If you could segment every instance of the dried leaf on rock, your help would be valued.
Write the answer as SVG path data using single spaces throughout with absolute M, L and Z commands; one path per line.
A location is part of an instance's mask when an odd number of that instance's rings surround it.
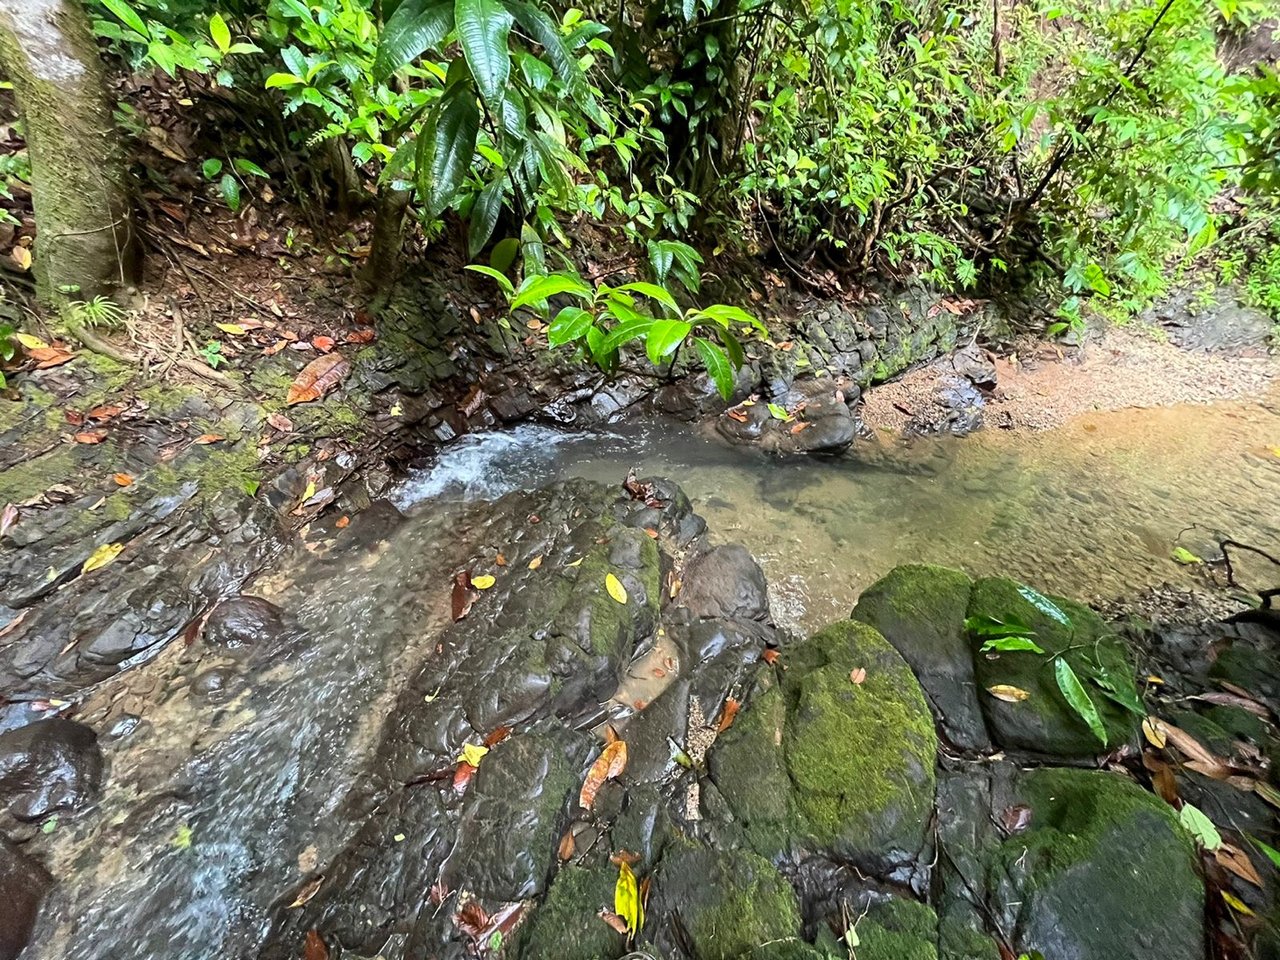
M 84 562 L 81 573 L 85 574 L 101 568 L 113 562 L 124 548 L 124 543 L 111 543 L 101 545 L 95 549 L 91 555 Z
M 722 733 L 732 725 L 740 708 L 740 704 L 738 700 L 732 697 L 728 697 L 725 701 L 716 729 L 718 733 Z
M 92 409 L 86 414 L 87 418 L 93 420 L 106 421 L 114 418 L 124 411 L 124 407 L 120 405 L 101 405 Z
M 604 782 L 620 775 L 625 768 L 627 761 L 627 746 L 624 740 L 616 740 L 607 745 L 589 769 L 580 792 L 579 803 L 582 808 L 590 810 L 597 794 Z
M 492 748 L 509 737 L 512 732 L 512 727 L 505 725 L 500 725 L 484 738 L 483 744 L 485 748 Z
M 528 564 L 528 569 L 532 571 L 537 569 L 541 566 L 543 559 L 543 555 L 538 555 L 530 560 Z
M 575 853 L 576 845 L 575 839 L 571 830 L 567 830 L 561 838 L 558 848 L 558 856 L 561 861 L 567 861 L 571 859 Z
M 304 905 L 314 897 L 321 887 L 324 880 L 324 876 L 319 876 L 308 883 L 300 890 L 294 900 L 289 904 L 288 909 L 298 908 Z
M 293 423 L 284 413 L 275 412 L 267 416 L 267 423 L 273 428 L 283 433 L 289 433 L 293 431 L 294 427 Z
M 618 933 L 624 936 L 628 934 L 628 926 L 627 921 L 618 914 L 611 911 L 601 910 L 598 915 L 607 924 Z
M 342 515 L 335 523 L 335 528 L 340 530 L 346 528 L 350 523 L 350 517 L 347 515 Z
M 455 575 L 452 592 L 452 618 L 455 622 L 463 618 L 468 614 L 477 596 L 471 589 L 471 579 L 468 571 L 461 571 Z
M 850 681 L 856 685 L 861 685 L 865 682 L 867 675 L 866 669 L 859 667 L 850 672 Z
M 1215 851 L 1215 858 L 1219 865 L 1245 881 L 1259 888 L 1263 888 L 1263 882 L 1246 853 L 1241 849 L 1224 841 L 1221 846 Z
M 312 346 L 323 353 L 328 353 L 333 350 L 336 344 L 332 338 L 327 336 L 316 336 L 311 342 Z
M 322 397 L 342 380 L 350 370 L 350 363 L 340 354 L 335 352 L 322 355 L 309 363 L 295 378 L 288 390 L 286 401 L 289 405 L 312 401 Z
M 768 664 L 773 665 L 779 661 L 780 657 L 780 653 L 778 649 L 774 648 L 766 648 L 762 654 L 762 660 Z
M 81 444 L 98 444 L 104 441 L 107 437 L 107 431 L 102 429 L 96 429 L 94 430 L 79 432 L 74 435 L 75 442 Z
M 113 480 L 119 487 L 126 487 L 131 485 L 134 481 L 131 475 L 124 473 L 117 473 L 113 475 Z
M 306 935 L 303 954 L 303 960 L 329 960 L 329 951 L 325 943 L 316 930 L 312 929 Z
M 223 441 L 227 438 L 223 435 L 207 433 L 195 438 L 194 443 L 201 445 L 206 445 Z
M 1163 761 L 1152 751 L 1148 750 L 1143 753 L 1143 765 L 1150 772 L 1153 789 L 1166 803 L 1176 807 L 1179 801 L 1179 796 L 1176 779 L 1171 766 Z
M 478 939 L 483 934 L 490 923 L 489 915 L 477 901 L 473 899 L 463 904 L 454 918 L 455 925 L 462 931 L 474 939 Z
M 479 590 L 485 590 L 494 586 L 496 582 L 496 578 L 491 575 L 482 575 L 471 578 L 471 585 Z
M 455 770 L 452 782 L 453 789 L 458 793 L 464 793 L 476 770 L 475 766 L 465 762 L 458 764 Z
M 1028 692 L 1015 686 L 1004 684 L 998 684 L 987 688 L 987 692 L 997 699 L 1007 702 L 1012 703 L 1024 701 L 1028 699 L 1030 695 Z

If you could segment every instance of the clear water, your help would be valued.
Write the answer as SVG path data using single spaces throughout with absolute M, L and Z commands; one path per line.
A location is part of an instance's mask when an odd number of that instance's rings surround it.
M 770 579 L 775 617 L 786 626 L 811 629 L 847 614 L 863 589 L 899 562 L 932 562 L 960 567 L 975 575 L 1002 573 L 1081 599 L 1126 597 L 1165 584 L 1184 587 L 1203 582 L 1203 571 L 1178 565 L 1170 556 L 1175 545 L 1211 557 L 1217 533 L 1264 547 L 1280 548 L 1280 396 L 1256 403 L 1095 412 L 1043 433 L 982 432 L 967 438 L 925 438 L 869 444 L 842 458 L 777 460 L 691 435 L 687 426 L 662 423 L 629 426 L 606 434 L 572 434 L 530 424 L 506 433 L 475 435 L 445 451 L 434 466 L 410 478 L 398 493 L 401 507 L 483 498 L 569 476 L 619 483 L 629 469 L 678 479 L 719 540 L 742 542 L 760 559 Z M 1255 575 L 1266 578 L 1275 572 L 1259 567 Z

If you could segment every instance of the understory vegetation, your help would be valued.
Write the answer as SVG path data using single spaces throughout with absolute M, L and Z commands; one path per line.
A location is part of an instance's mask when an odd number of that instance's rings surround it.
M 364 273 L 375 299 L 384 296 L 411 251 L 445 244 L 488 275 L 514 308 L 546 314 L 551 345 L 568 344 L 607 369 L 629 341 L 641 341 L 654 364 L 668 363 L 687 342 L 727 397 L 752 316 L 699 302 L 702 270 L 754 256 L 802 287 L 847 292 L 883 279 L 991 295 L 1008 292 L 1051 305 L 1051 336 L 1081 323 L 1086 307 L 1117 318 L 1134 314 L 1181 279 L 1207 273 L 1280 317 L 1280 170 L 1280 79 L 1275 66 L 1239 53 L 1260 36 L 1265 47 L 1280 9 L 1278 0 L 1046 0 L 977 2 L 808 0 L 658 0 L 577 7 L 535 0 L 90 0 L 85 8 L 102 50 L 126 71 L 160 75 L 201 125 L 199 176 L 210 199 L 240 213 L 265 193 L 294 202 L 311 224 L 340 233 L 355 217 L 372 219 Z M 588 245 L 629 253 L 612 273 L 579 274 Z M 32 179 L 26 160 L 10 159 L 3 172 L 11 184 Z M 126 132 L 146 125 L 126 99 L 116 113 Z M 563 293 L 579 301 L 551 316 L 546 299 Z M 102 291 L 86 288 L 55 291 L 83 304 Z

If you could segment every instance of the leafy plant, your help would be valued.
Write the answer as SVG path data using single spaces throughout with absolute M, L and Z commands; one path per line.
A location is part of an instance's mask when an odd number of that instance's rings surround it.
M 8 363 L 16 356 L 18 347 L 16 339 L 17 330 L 10 324 L 0 321 L 0 364 Z M 4 389 L 8 385 L 2 368 L 0 370 L 0 389 Z
M 201 350 L 199 356 L 209 367 L 216 369 L 227 360 L 221 352 L 222 348 L 220 343 L 216 341 L 208 341 Z
M 65 308 L 67 319 L 75 326 L 114 328 L 123 323 L 125 316 L 124 310 L 114 301 L 104 296 L 98 296 L 89 301 L 73 301 L 68 303 Z

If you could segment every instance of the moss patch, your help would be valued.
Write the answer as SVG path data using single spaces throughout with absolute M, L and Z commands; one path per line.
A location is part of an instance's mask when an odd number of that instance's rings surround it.
M 908 900 L 896 899 L 886 903 L 874 905 L 856 927 L 860 944 L 856 949 L 857 960 L 937 960 L 937 918 L 933 910 L 926 905 Z
M 618 869 L 606 865 L 592 868 L 565 866 L 556 876 L 544 902 L 534 915 L 523 936 L 517 955 L 532 960 L 555 957 L 564 960 L 613 960 L 625 952 L 625 939 L 598 917 L 602 908 L 612 909 Z

